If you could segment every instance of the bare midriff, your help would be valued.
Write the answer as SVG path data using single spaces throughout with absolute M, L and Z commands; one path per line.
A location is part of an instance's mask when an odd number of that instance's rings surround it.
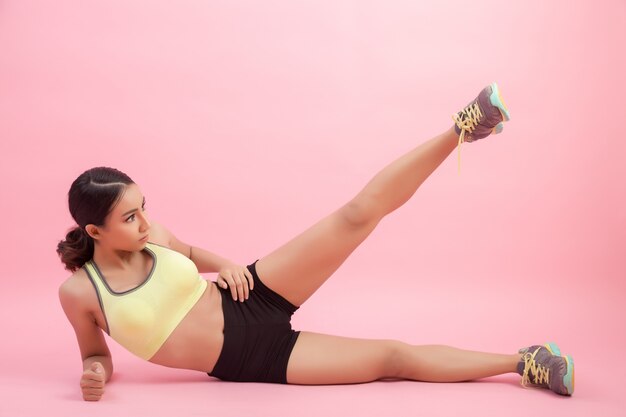
M 221 294 L 215 283 L 207 280 L 207 288 L 199 300 L 174 330 L 157 352 L 149 361 L 163 366 L 208 372 L 212 371 L 220 355 L 224 339 L 224 321 Z

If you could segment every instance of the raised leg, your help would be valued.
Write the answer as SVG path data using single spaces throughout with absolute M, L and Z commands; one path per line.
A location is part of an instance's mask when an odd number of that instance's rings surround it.
M 360 339 L 328 335 L 302 331 L 292 352 L 288 365 L 287 383 L 305 385 L 362 383 L 382 379 L 406 379 L 431 382 L 456 382 L 472 380 L 507 373 L 515 373 L 522 354 L 506 354 L 488 353 L 461 349 L 443 345 L 411 345 L 397 340 L 379 339 Z
M 281 247 L 259 260 L 256 266 L 258 275 L 267 286 L 298 307 L 310 297 L 374 229 L 383 217 L 404 204 L 430 175 L 446 158 L 457 145 L 459 137 L 453 127 L 443 133 L 423 143 L 391 163 L 382 170 L 350 201 Z

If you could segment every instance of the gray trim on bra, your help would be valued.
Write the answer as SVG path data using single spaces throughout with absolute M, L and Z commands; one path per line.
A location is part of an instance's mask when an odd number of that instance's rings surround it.
M 96 271 L 101 281 L 110 294 L 117 296 L 125 295 L 134 291 L 144 286 L 152 277 L 157 265 L 157 258 L 156 253 L 146 246 L 144 249 L 150 254 L 153 259 L 153 264 L 151 269 L 147 277 L 144 282 L 140 284 L 136 287 L 122 292 L 117 292 L 111 289 L 97 265 L 93 260 L 89 261 Z
M 97 285 L 94 280 L 94 279 L 88 269 L 84 264 L 82 268 L 85 270 L 85 271 L 96 292 L 98 300 L 106 325 L 106 332 L 110 337 L 110 330 L 109 325 L 104 308 L 101 296 Z M 90 262 L 92 261 L 87 261 Z M 93 262 L 92 265 L 93 267 Z

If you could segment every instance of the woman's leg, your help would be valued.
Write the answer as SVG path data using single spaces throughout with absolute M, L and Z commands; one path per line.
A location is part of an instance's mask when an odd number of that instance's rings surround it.
M 522 354 L 499 354 L 465 350 L 443 345 L 411 345 L 397 340 L 349 338 L 302 331 L 292 352 L 288 363 L 287 380 L 289 384 L 337 384 L 360 383 L 389 378 L 395 378 L 434 382 L 455 382 L 472 380 L 507 373 L 515 373 Z
M 418 188 L 457 146 L 459 137 L 453 127 L 423 143 L 385 167 L 350 201 L 281 247 L 258 261 L 256 267 L 259 276 L 265 285 L 298 307 L 313 294 L 373 230 L 382 218 L 408 201 Z

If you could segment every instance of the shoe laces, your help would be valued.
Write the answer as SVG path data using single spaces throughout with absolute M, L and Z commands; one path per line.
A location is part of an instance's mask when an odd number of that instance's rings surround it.
M 530 384 L 540 385 L 549 387 L 549 383 L 550 369 L 544 365 L 537 363 L 535 357 L 541 348 L 537 348 L 533 353 L 526 352 L 522 358 L 525 364 L 522 376 L 521 385 L 526 388 Z
M 462 111 L 455 113 L 452 117 L 456 125 L 461 131 L 458 143 L 458 171 L 460 175 L 461 157 L 461 144 L 465 142 L 465 133 L 471 134 L 484 116 L 476 100 L 472 103 L 465 107 Z

